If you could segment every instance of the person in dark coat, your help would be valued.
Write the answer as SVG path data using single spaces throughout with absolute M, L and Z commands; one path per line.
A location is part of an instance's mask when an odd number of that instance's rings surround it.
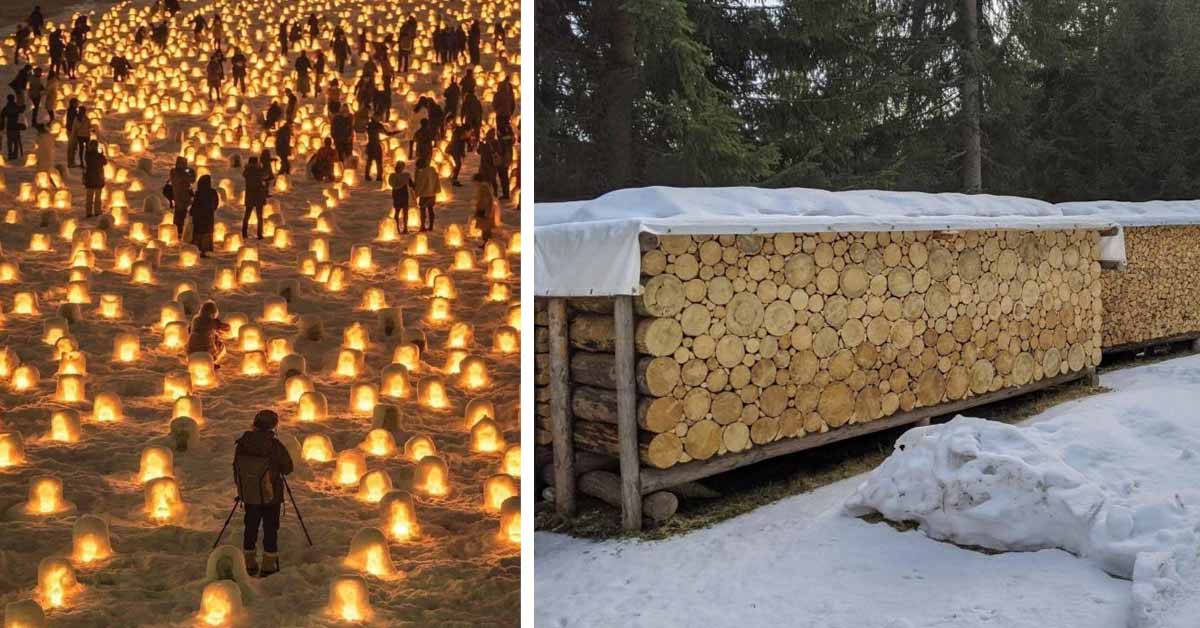
M 264 119 L 264 129 L 268 131 L 274 130 L 279 123 L 283 116 L 283 110 L 278 101 L 273 100 L 270 105 Z
M 213 252 L 213 234 L 215 222 L 215 214 L 219 205 L 219 197 L 212 184 L 211 175 L 203 175 L 198 181 L 189 212 L 192 218 L 192 242 L 201 252 L 201 257 L 207 257 L 207 253 Z
M 467 151 L 467 147 L 469 140 L 470 129 L 464 126 L 458 126 L 453 129 L 451 141 L 448 146 L 447 153 L 451 159 L 453 167 L 452 174 L 452 185 L 455 187 L 461 187 L 462 185 L 459 180 L 461 170 Z
M 393 209 L 393 216 L 397 229 L 403 234 L 407 234 L 408 213 L 414 191 L 414 182 L 412 176 L 405 171 L 405 161 L 398 161 L 395 165 L 394 171 L 389 176 L 388 182 L 391 189 Z
M 331 134 L 337 153 L 339 161 L 345 162 L 353 154 L 354 130 L 353 117 L 347 108 L 339 106 L 331 121 Z
M 104 169 L 108 162 L 107 158 L 100 152 L 99 143 L 95 140 L 89 140 L 83 162 L 83 180 L 86 191 L 86 217 L 98 216 L 102 213 L 102 195 L 105 184 L 105 176 Z
M 285 121 L 280 127 L 276 133 L 275 138 L 275 150 L 281 161 L 280 166 L 280 171 L 285 174 L 290 174 L 291 170 L 290 159 L 292 151 L 292 136 L 293 132 L 291 122 Z
M 244 240 L 248 237 L 248 227 L 251 214 L 255 214 L 257 218 L 257 237 L 260 241 L 263 237 L 263 212 L 267 197 L 266 177 L 257 156 L 251 156 L 243 170 L 245 186 L 245 211 L 242 226 L 242 236 Z
M 286 120 L 290 123 L 294 124 L 298 105 L 298 99 L 294 92 L 289 88 L 285 88 L 286 104 Z
M 3 109 L 0 109 L 0 116 L 3 120 L 6 135 L 8 160 L 18 159 L 23 152 L 21 133 L 22 128 L 21 115 L 25 109 L 24 105 L 18 104 L 14 95 L 10 94 L 7 98 L 7 102 Z
M 29 24 L 35 37 L 41 37 L 45 23 L 45 19 L 40 6 L 35 6 L 28 19 Z
M 274 431 L 279 421 L 278 415 L 270 410 L 262 410 L 255 415 L 252 431 L 247 431 L 236 441 L 234 461 L 235 476 L 245 509 L 243 547 L 248 574 L 265 577 L 279 571 L 278 548 L 278 532 L 285 487 L 283 477 L 293 472 L 293 462 L 286 448 L 276 437 Z M 257 559 L 257 545 L 260 525 L 263 532 L 263 559 L 260 570 Z M 256 480 L 253 474 L 263 469 L 258 487 L 248 487 L 247 483 Z
M 452 76 L 449 84 L 443 93 L 445 106 L 444 113 L 447 119 L 454 120 L 458 118 L 462 92 L 456 79 Z
M 176 160 L 175 167 L 170 171 L 169 177 L 174 204 L 173 224 L 177 227 L 177 234 L 182 237 L 186 218 L 192 195 L 192 186 L 196 181 L 196 172 L 188 166 L 186 158 L 179 156 Z
M 239 50 L 235 48 L 231 60 L 231 72 L 234 85 L 243 96 L 245 94 L 248 63 L 246 55 Z
M 314 180 L 325 182 L 332 182 L 334 175 L 334 165 L 337 160 L 337 153 L 333 146 L 333 140 L 329 137 L 325 138 L 322 146 L 315 154 L 310 163 L 310 174 Z
M 464 97 L 462 107 L 462 113 L 463 125 L 471 129 L 473 138 L 478 139 L 482 124 L 483 113 L 482 108 L 482 104 L 473 91 L 468 91 L 464 90 Z
M 368 139 L 366 147 L 366 165 L 364 175 L 365 181 L 370 181 L 372 164 L 376 165 L 377 177 L 378 182 L 383 182 L 383 156 L 382 135 L 386 134 L 390 136 L 398 135 L 401 131 L 389 131 L 378 118 L 372 118 L 368 124 L 366 131 Z

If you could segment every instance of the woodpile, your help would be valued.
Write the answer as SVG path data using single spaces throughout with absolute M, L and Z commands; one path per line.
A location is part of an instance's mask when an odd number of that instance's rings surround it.
M 1102 330 L 1102 346 L 1107 350 L 1200 332 L 1200 226 L 1155 226 L 1124 229 L 1127 264 L 1125 272 L 1105 271 L 1101 280 L 1104 314 Z
M 964 399 L 1094 367 L 1101 358 L 1101 275 L 1096 231 L 1001 231 L 663 236 L 642 249 L 642 295 L 635 297 L 639 444 L 642 464 L 659 469 L 875 420 L 902 412 Z M 569 299 L 570 401 L 576 449 L 615 457 L 617 441 L 612 298 Z M 537 304 L 537 441 L 550 443 L 547 323 L 544 299 Z

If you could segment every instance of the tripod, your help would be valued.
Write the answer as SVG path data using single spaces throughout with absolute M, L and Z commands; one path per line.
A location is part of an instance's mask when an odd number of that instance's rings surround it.
M 313 542 L 301 515 L 285 475 L 281 475 L 286 491 L 295 511 L 307 541 L 311 547 Z M 241 501 L 240 495 L 235 497 L 234 504 L 221 530 L 217 539 L 212 546 L 214 550 L 220 543 L 227 528 Z

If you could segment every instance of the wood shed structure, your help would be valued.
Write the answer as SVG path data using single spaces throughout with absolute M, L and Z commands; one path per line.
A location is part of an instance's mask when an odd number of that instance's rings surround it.
M 913 424 L 1047 386 L 1093 376 L 1101 355 L 1101 236 L 1113 225 L 1097 216 L 1068 217 L 1051 204 L 1020 198 L 863 191 L 645 188 L 611 193 L 594 201 L 537 205 L 535 221 L 536 441 L 553 449 L 543 470 L 559 513 L 573 515 L 577 489 L 621 507 L 625 528 L 640 528 L 644 514 L 657 520 L 674 512 L 673 488 L 761 460 L 900 425 Z
M 1200 339 L 1200 201 L 1162 201 L 1142 202 L 1092 201 L 1056 205 L 1065 215 L 1081 217 L 1101 216 L 1119 225 L 1120 233 L 1112 241 L 1111 263 L 1105 265 L 1101 280 L 1104 315 L 1102 327 L 1102 347 L 1105 354 L 1135 351 L 1157 345 Z

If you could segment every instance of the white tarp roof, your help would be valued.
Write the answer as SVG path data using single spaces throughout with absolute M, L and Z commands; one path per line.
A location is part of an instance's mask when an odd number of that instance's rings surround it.
M 615 191 L 589 201 L 535 204 L 535 295 L 572 296 L 638 294 L 641 257 L 638 234 L 717 234 L 1012 229 L 1105 229 L 1116 224 L 1105 217 L 1089 214 L 1066 216 L 1056 205 L 1032 199 L 986 195 L 940 194 L 865 190 L 838 192 L 799 188 L 767 189 L 748 187 L 718 188 L 680 188 L 650 187 Z
M 1056 205 L 1064 215 L 1079 217 L 1090 216 L 1099 216 L 1110 220 L 1124 227 L 1134 227 L 1200 224 L 1200 201 L 1158 201 L 1136 202 L 1114 201 L 1088 201 L 1080 202 L 1061 203 Z

